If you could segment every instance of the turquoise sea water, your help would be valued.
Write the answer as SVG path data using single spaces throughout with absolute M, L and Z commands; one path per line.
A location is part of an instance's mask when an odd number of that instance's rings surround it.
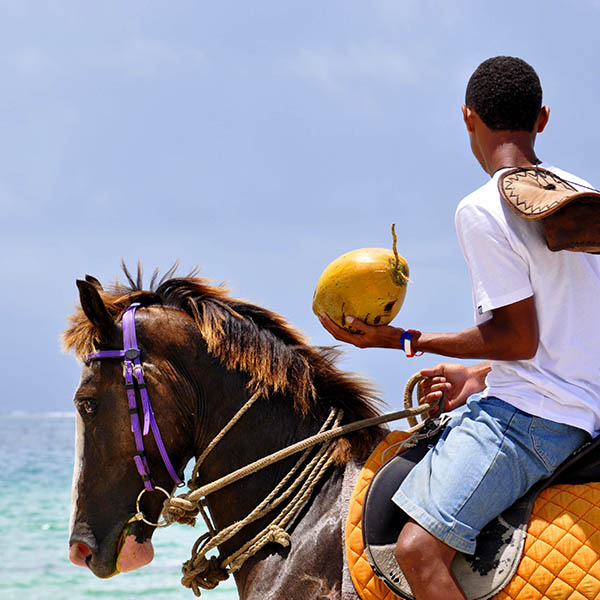
M 70 600 L 82 598 L 118 599 L 147 597 L 154 600 L 171 599 L 195 599 L 193 592 L 180 584 L 180 564 L 189 558 L 192 544 L 204 529 L 176 525 L 157 531 L 153 537 L 155 556 L 153 563 L 140 570 L 119 575 L 107 580 L 97 579 L 89 570 L 73 565 L 68 558 L 68 534 L 74 439 L 74 416 L 61 414 L 0 414 L 0 599 L 5 600 Z M 208 600 L 236 600 L 238 595 L 232 578 L 220 584 L 217 589 L 203 592 L 202 597 Z

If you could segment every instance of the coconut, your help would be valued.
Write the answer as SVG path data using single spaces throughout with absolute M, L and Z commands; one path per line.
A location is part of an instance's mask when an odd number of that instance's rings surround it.
M 313 298 L 313 310 L 316 315 L 326 314 L 339 325 L 347 329 L 346 316 L 352 316 L 370 325 L 388 325 L 398 313 L 405 299 L 409 273 L 407 261 L 397 251 L 397 237 L 392 224 L 393 250 L 382 248 L 362 248 L 343 254 L 328 265 L 319 278 Z

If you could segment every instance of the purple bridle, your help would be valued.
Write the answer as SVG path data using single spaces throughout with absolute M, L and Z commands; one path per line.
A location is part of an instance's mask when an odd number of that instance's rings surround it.
M 135 312 L 140 303 L 132 303 L 125 311 L 122 318 L 123 344 L 123 350 L 111 350 L 92 352 L 87 355 L 86 360 L 93 360 L 117 358 L 123 358 L 123 370 L 131 423 L 131 430 L 134 434 L 136 453 L 133 458 L 138 472 L 143 482 L 144 490 L 149 492 L 157 489 L 164 492 L 161 488 L 156 487 L 150 475 L 150 470 L 145 453 L 143 438 L 151 430 L 164 464 L 175 484 L 182 485 L 182 481 L 178 476 L 170 461 L 154 416 L 143 374 L 143 368 L 140 359 L 140 351 L 137 343 L 135 321 Z M 143 413 L 143 429 L 141 428 L 140 417 L 137 406 L 136 387 L 139 391 Z

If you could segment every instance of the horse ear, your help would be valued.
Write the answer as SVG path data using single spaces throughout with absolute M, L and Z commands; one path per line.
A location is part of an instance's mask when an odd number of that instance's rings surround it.
M 97 289 L 102 291 L 103 287 L 98 279 L 88 274 L 85 275 L 85 280 L 95 286 Z
M 107 309 L 99 293 L 97 286 L 89 281 L 77 280 L 76 283 L 79 290 L 81 306 L 85 314 L 92 324 L 96 326 L 100 332 L 108 333 L 115 324 Z

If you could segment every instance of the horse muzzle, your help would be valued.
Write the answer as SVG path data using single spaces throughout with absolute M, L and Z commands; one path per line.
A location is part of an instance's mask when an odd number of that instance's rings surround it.
M 102 545 L 98 544 L 96 538 L 87 524 L 77 523 L 69 541 L 69 558 L 73 564 L 89 568 L 98 578 L 108 578 L 121 572 L 125 572 L 140 568 L 152 561 L 154 554 L 152 542 L 144 536 L 142 523 L 127 524 L 121 531 L 115 531 L 105 539 Z

